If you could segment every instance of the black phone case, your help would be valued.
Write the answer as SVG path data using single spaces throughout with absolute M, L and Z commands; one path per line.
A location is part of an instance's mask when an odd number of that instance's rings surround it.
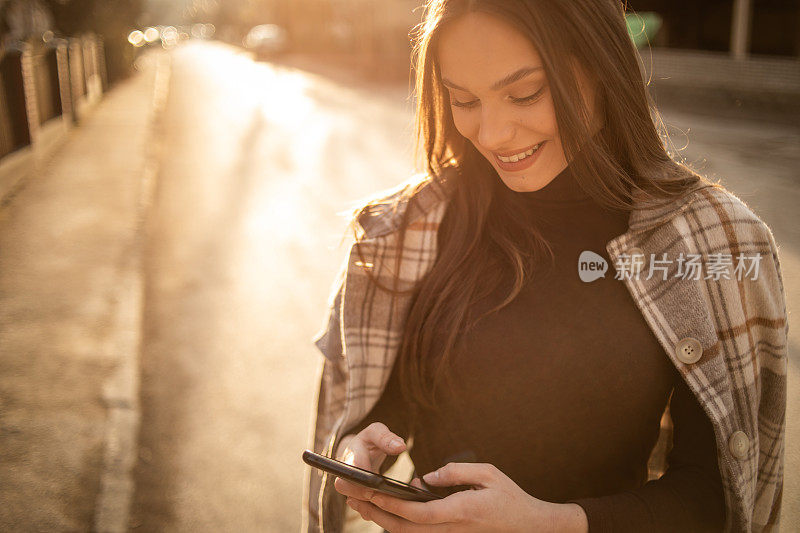
M 412 486 L 406 483 L 350 465 L 329 457 L 318 454 L 306 449 L 302 456 L 305 463 L 342 478 L 375 490 L 406 500 L 424 502 L 444 498 L 432 492 Z

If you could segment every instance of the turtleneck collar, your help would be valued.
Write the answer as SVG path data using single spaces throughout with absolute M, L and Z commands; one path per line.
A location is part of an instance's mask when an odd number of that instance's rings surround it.
M 593 202 L 593 198 L 580 188 L 572 170 L 572 165 L 568 165 L 565 169 L 560 172 L 553 180 L 544 187 L 536 191 L 524 192 L 517 192 L 516 194 L 523 198 L 525 202 L 538 207 L 564 207 Z

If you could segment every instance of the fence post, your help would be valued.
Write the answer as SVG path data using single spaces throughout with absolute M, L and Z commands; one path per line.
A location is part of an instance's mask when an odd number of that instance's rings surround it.
M 730 49 L 733 59 L 746 59 L 749 53 L 750 43 L 750 37 L 752 22 L 752 0 L 734 0 L 731 33 Z
M 40 118 L 38 106 L 37 88 L 36 87 L 32 46 L 26 42 L 20 43 L 22 49 L 21 64 L 23 85 L 31 145 L 35 145 L 38 139 L 40 128 Z
M 75 123 L 76 119 L 74 112 L 69 62 L 68 41 L 65 39 L 56 39 L 53 45 L 56 51 L 59 95 L 61 100 L 62 116 L 67 127 Z
M 71 107 L 75 123 L 82 119 L 81 109 L 84 98 L 85 92 L 84 64 L 82 50 L 82 44 L 80 38 L 73 38 L 69 40 L 69 62 L 71 97 Z
M 87 99 L 93 103 L 100 99 L 102 92 L 102 83 L 98 74 L 95 38 L 93 34 L 89 34 L 83 38 L 83 50 L 84 64 L 87 93 Z
M 96 56 L 97 67 L 99 72 L 102 83 L 102 92 L 105 93 L 108 89 L 108 76 L 105 53 L 105 43 L 103 37 L 97 37 Z

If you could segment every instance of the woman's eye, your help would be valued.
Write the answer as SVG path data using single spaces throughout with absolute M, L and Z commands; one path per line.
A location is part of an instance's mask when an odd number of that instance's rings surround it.
M 543 88 L 533 94 L 522 98 L 509 97 L 514 103 L 523 104 L 523 105 L 530 104 L 536 101 L 544 92 L 544 88 Z
M 476 106 L 477 105 L 479 101 L 475 100 L 467 102 L 461 102 L 451 98 L 451 103 L 453 106 L 465 108 L 471 108 Z

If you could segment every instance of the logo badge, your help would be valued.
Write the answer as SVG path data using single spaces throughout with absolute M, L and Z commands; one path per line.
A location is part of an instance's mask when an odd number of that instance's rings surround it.
M 581 280 L 588 283 L 604 277 L 608 269 L 608 263 L 602 256 L 592 251 L 584 251 L 579 255 L 578 266 L 578 273 Z

